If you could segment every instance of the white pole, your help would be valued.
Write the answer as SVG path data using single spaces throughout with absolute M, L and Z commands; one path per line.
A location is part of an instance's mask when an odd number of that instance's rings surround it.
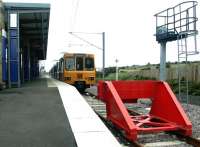
M 116 64 L 116 81 L 118 81 L 118 67 L 117 62 L 118 64 L 118 59 L 115 60 Z
M 102 47 L 103 57 L 102 55 L 103 59 L 103 63 L 102 67 L 103 65 L 103 71 L 102 69 L 103 73 L 102 71 L 103 81 L 105 77 L 105 32 L 102 32 Z

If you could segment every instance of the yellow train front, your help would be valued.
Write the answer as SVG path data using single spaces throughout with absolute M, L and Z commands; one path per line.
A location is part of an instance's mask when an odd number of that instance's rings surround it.
M 74 85 L 79 91 L 83 91 L 86 89 L 84 88 L 90 87 L 90 86 L 95 84 L 96 82 L 96 72 L 95 68 L 94 55 L 92 54 L 75 54 L 65 53 L 63 58 L 59 61 L 61 69 L 59 73 L 59 79 L 69 84 Z M 64 67 L 63 69 L 62 71 L 62 67 Z M 63 70 L 63 74 L 62 72 Z

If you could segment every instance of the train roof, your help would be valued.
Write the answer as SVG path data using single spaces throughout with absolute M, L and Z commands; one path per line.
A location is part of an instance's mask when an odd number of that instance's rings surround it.
M 83 56 L 94 56 L 94 54 L 82 53 L 64 53 L 64 57 L 63 55 L 64 58 L 68 56 L 82 55 Z

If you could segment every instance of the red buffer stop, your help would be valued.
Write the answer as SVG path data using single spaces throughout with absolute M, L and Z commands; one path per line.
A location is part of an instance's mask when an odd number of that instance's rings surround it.
M 101 100 L 106 103 L 107 119 L 111 121 L 115 125 L 119 128 L 124 130 L 125 134 L 128 139 L 133 141 L 137 140 L 137 136 L 138 134 L 162 132 L 163 131 L 175 131 L 182 134 L 186 136 L 192 136 L 192 125 L 185 113 L 182 107 L 178 101 L 175 95 L 172 91 L 170 87 L 167 83 L 162 81 L 157 81 L 147 80 L 145 81 L 98 81 L 98 94 L 97 98 Z M 152 102 L 151 107 L 149 114 L 141 115 L 130 110 L 128 110 L 124 104 L 127 103 L 136 103 L 138 99 L 142 99 L 151 99 Z

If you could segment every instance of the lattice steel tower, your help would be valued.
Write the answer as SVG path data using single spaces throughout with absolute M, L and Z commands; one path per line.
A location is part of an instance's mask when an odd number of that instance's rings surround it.
M 191 55 L 195 55 L 199 53 L 197 49 L 197 39 L 196 37 L 198 33 L 196 26 L 197 19 L 196 14 L 197 1 L 187 1 L 179 4 L 173 7 L 167 9 L 156 14 L 155 13 L 156 21 L 156 39 L 161 46 L 160 61 L 160 80 L 166 80 L 166 70 L 165 66 L 166 58 L 166 43 L 170 41 L 177 41 L 178 57 L 178 72 L 179 94 L 179 99 L 181 98 L 183 91 L 187 96 L 187 104 L 189 103 L 188 92 L 188 57 Z M 183 60 L 186 65 L 185 66 L 185 70 L 183 73 L 183 68 L 181 68 L 181 62 L 183 62 Z M 187 41 L 190 40 L 190 42 Z M 187 44 L 190 43 L 190 45 Z

